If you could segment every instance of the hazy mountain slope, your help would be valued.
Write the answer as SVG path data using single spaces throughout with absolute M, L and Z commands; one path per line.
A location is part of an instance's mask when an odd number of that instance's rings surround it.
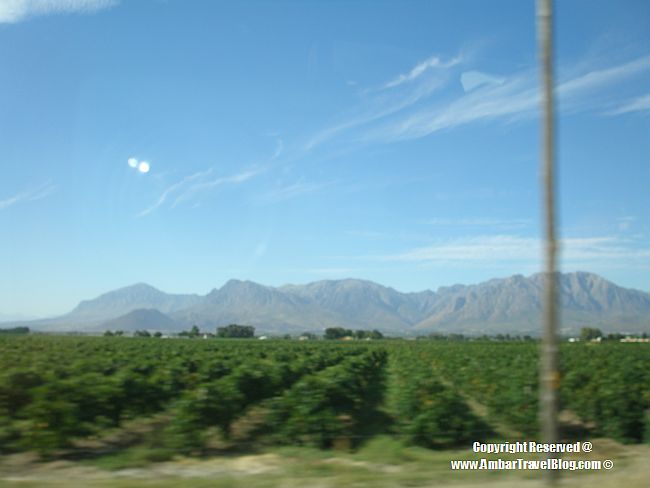
M 427 299 L 434 292 L 424 292 L 424 294 L 405 294 L 384 286 L 369 281 L 350 279 L 336 281 L 332 280 L 316 282 L 301 286 L 291 285 L 285 286 L 279 289 L 286 293 L 303 298 L 336 315 L 349 327 L 358 328 L 374 328 L 400 330 L 406 329 L 426 316 L 430 303 Z
M 319 330 L 326 327 L 340 325 L 340 318 L 307 299 L 293 294 L 285 293 L 278 289 L 261 285 L 248 281 L 230 280 L 222 288 L 212 290 L 201 303 L 170 315 L 177 321 L 186 325 L 195 324 L 203 328 L 212 328 L 233 323 L 252 325 L 267 331 L 294 331 Z
M 174 319 L 186 325 L 195 324 L 206 328 L 234 322 L 250 324 L 267 331 L 308 331 L 321 331 L 327 327 L 343 327 L 357 329 L 371 329 L 376 328 L 387 331 L 403 331 L 426 316 L 432 302 L 433 292 L 424 292 L 417 294 L 404 294 L 369 281 L 348 279 L 320 281 L 304 285 L 288 285 L 278 288 L 268 287 L 248 281 L 231 280 L 220 289 L 212 290 L 199 305 L 171 314 Z
M 137 309 L 155 309 L 166 314 L 195 305 L 204 299 L 197 295 L 167 294 L 147 284 L 140 283 L 106 293 L 94 299 L 82 301 L 77 307 L 64 317 L 69 320 L 76 322 L 83 321 L 102 321 L 120 316 Z
M 154 328 L 151 324 L 157 320 L 179 330 L 195 324 L 206 330 L 232 323 L 253 325 L 261 332 L 282 332 L 321 331 L 327 327 L 342 327 L 354 329 L 378 329 L 386 332 L 404 334 L 420 334 L 438 331 L 478 334 L 491 333 L 538 334 L 542 305 L 543 276 L 538 274 L 527 277 L 519 275 L 468 286 L 462 285 L 442 287 L 435 292 L 403 293 L 369 281 L 352 279 L 319 281 L 303 285 L 287 285 L 275 288 L 248 281 L 232 280 L 204 296 L 166 294 L 148 285 L 139 284 L 113 291 L 82 303 L 68 314 L 54 319 L 15 323 L 48 330 L 95 329 L 118 317 L 126 323 L 121 328 Z M 594 274 L 578 272 L 560 275 L 559 290 L 563 333 L 575 333 L 583 326 L 595 326 L 607 331 L 635 332 L 650 331 L 650 294 L 620 287 Z M 171 323 L 153 315 L 151 310 L 129 313 L 141 309 L 154 309 L 167 316 Z
M 175 331 L 179 330 L 179 325 L 168 316 L 155 309 L 136 309 L 126 314 L 102 323 L 100 327 L 103 330 L 117 330 L 132 331 L 144 329 L 158 331 Z
M 541 311 L 540 290 L 538 284 L 520 275 L 516 275 L 505 279 L 496 279 L 476 285 L 466 286 L 462 285 L 440 288 L 430 315 L 414 326 L 418 330 L 430 330 L 455 331 L 459 328 L 476 332 L 488 331 L 495 326 L 508 329 L 510 326 L 528 331 Z
M 193 306 L 201 301 L 203 297 L 193 294 L 167 294 L 147 284 L 140 283 L 108 292 L 93 299 L 83 301 L 69 313 L 58 317 L 14 323 L 27 326 L 35 329 L 50 330 L 94 330 L 106 321 L 125 315 L 134 310 L 141 309 L 155 309 L 163 313 L 167 313 Z
M 478 333 L 488 332 L 535 333 L 539 328 L 542 306 L 543 274 L 537 274 L 528 278 L 518 275 L 503 279 L 495 279 L 478 285 L 443 288 L 438 290 L 436 303 L 430 316 L 415 326 L 417 330 L 438 330 L 442 331 L 459 330 Z M 582 326 L 603 326 L 612 331 L 640 330 L 647 329 L 650 322 L 650 294 L 620 287 L 596 275 L 582 272 L 562 274 L 559 280 L 559 294 L 561 305 L 562 330 L 568 333 L 577 331 Z

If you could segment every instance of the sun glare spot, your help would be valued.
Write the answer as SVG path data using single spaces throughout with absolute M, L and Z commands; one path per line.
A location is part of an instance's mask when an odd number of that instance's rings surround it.
M 138 170 L 142 173 L 148 173 L 150 169 L 150 165 L 148 162 L 144 161 L 141 161 L 138 166 Z
M 128 161 L 128 165 L 132 168 L 136 168 L 138 165 L 138 160 L 135 158 L 129 158 Z

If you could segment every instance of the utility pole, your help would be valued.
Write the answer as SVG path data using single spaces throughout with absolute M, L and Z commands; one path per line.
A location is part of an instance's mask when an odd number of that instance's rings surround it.
M 543 117 L 542 122 L 541 142 L 544 210 L 545 230 L 545 277 L 543 330 L 540 370 L 540 422 L 543 443 L 558 443 L 558 392 L 560 379 L 558 369 L 557 318 L 556 260 L 557 248 L 555 229 L 555 165 L 553 69 L 553 9 L 552 0 L 537 0 L 537 23 L 539 46 L 540 68 L 542 87 L 541 105 Z M 547 483 L 552 485 L 557 483 L 560 471 L 548 469 L 545 473 Z M 546 458 L 554 457 L 550 452 Z

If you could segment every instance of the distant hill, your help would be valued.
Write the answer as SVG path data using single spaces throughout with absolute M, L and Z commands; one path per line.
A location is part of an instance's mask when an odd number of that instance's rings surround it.
M 167 294 L 145 284 L 139 284 L 113 291 L 91 300 L 83 301 L 70 313 L 54 319 L 17 323 L 33 328 L 49 330 L 100 330 L 108 327 L 125 329 L 180 330 L 195 324 L 206 330 L 232 323 L 254 325 L 259 332 L 272 333 L 314 331 L 320 332 L 327 327 L 342 327 L 356 329 L 377 329 L 393 334 L 410 335 L 434 332 L 453 332 L 470 334 L 501 333 L 538 335 L 542 304 L 543 275 L 536 274 L 529 277 L 518 275 L 473 285 L 457 285 L 439 288 L 436 292 L 403 293 L 369 281 L 354 279 L 318 281 L 304 285 L 266 286 L 249 281 L 232 280 L 204 296 Z M 574 334 L 583 326 L 598 327 L 607 332 L 634 332 L 650 331 L 650 293 L 620 287 L 594 274 L 583 272 L 560 274 L 559 288 L 563 334 Z
M 127 331 L 144 330 L 166 331 L 170 332 L 179 330 L 179 325 L 168 316 L 155 309 L 136 309 L 124 315 L 107 321 L 101 324 L 101 328 L 112 331 L 119 330 Z
M 103 323 L 139 309 L 154 309 L 165 314 L 192 306 L 202 301 L 204 297 L 194 294 L 171 294 L 165 293 L 145 283 L 139 283 L 105 293 L 93 299 L 80 302 L 72 311 L 64 315 L 52 318 L 17 322 L 17 320 L 11 323 L 28 326 L 33 329 L 55 331 L 68 331 L 72 330 L 89 331 L 104 329 Z M 136 328 L 145 328 L 141 326 Z
M 435 300 L 435 293 L 428 291 L 417 293 L 402 293 L 395 290 L 370 281 L 354 279 L 330 280 L 316 282 L 305 285 L 288 285 L 278 289 L 289 295 L 299 297 L 308 302 L 316 304 L 321 308 L 327 310 L 336 318 L 340 326 L 353 326 L 363 329 L 380 328 L 384 330 L 404 330 L 409 328 L 428 314 Z
M 503 279 L 496 279 L 476 285 L 441 288 L 437 291 L 435 304 L 428 317 L 413 326 L 417 330 L 464 331 L 468 333 L 535 333 L 539 330 L 542 305 L 543 274 L 536 274 L 528 278 L 518 275 Z M 622 288 L 594 274 L 582 272 L 561 274 L 559 281 L 559 295 L 561 306 L 562 333 L 574 333 L 584 326 L 600 327 L 609 331 L 626 332 L 650 331 L 650 294 L 635 290 Z
M 113 317 L 139 309 L 155 309 L 164 313 L 168 313 L 190 307 L 201 302 L 203 298 L 198 295 L 167 294 L 147 284 L 140 283 L 106 293 L 94 299 L 83 301 L 65 317 L 75 322 L 92 321 L 100 321 L 108 317 Z
M 336 326 L 366 329 L 380 328 L 384 330 L 401 331 L 410 327 L 416 318 L 422 317 L 428 303 L 427 299 L 434 296 L 433 291 L 422 294 L 404 294 L 369 281 L 348 279 L 337 281 L 321 281 L 302 286 L 288 285 L 278 288 L 269 287 L 248 281 L 230 280 L 220 289 L 216 289 L 209 293 L 201 304 L 172 314 L 177 321 L 188 324 L 192 323 L 207 328 L 234 322 L 254 325 L 268 332 L 284 332 L 321 331 L 328 327 Z
M 266 332 L 301 332 L 309 330 L 321 330 L 333 323 L 337 324 L 341 321 L 338 315 L 322 307 L 318 303 L 291 293 L 287 293 L 278 288 L 268 287 L 249 281 L 230 280 L 222 288 L 213 290 L 198 304 L 172 314 L 173 318 L 180 323 L 197 325 L 204 329 L 234 323 L 253 325 Z

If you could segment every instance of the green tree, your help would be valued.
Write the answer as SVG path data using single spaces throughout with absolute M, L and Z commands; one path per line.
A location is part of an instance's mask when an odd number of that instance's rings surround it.
M 217 328 L 217 337 L 224 338 L 250 338 L 254 337 L 255 332 L 255 328 L 251 326 L 246 326 L 234 324 L 231 324 L 225 327 L 221 327 Z
M 383 339 L 383 334 L 379 331 L 375 329 L 370 332 L 370 338 L 376 340 Z
M 617 333 L 611 333 L 607 335 L 606 339 L 612 341 L 619 341 L 625 337 L 623 334 Z
M 28 327 L 13 327 L 15 328 L 0 329 L 0 334 L 29 334 L 30 330 Z
M 602 333 L 600 329 L 587 327 L 582 327 L 584 328 L 581 328 L 580 336 L 582 341 L 588 341 L 602 337 Z
M 198 326 L 197 325 L 193 325 L 190 331 L 183 331 L 178 334 L 181 337 L 196 338 L 201 336 L 201 332 Z
M 339 327 L 334 327 L 332 328 L 327 328 L 324 335 L 325 339 L 333 340 L 353 336 L 353 331 Z

